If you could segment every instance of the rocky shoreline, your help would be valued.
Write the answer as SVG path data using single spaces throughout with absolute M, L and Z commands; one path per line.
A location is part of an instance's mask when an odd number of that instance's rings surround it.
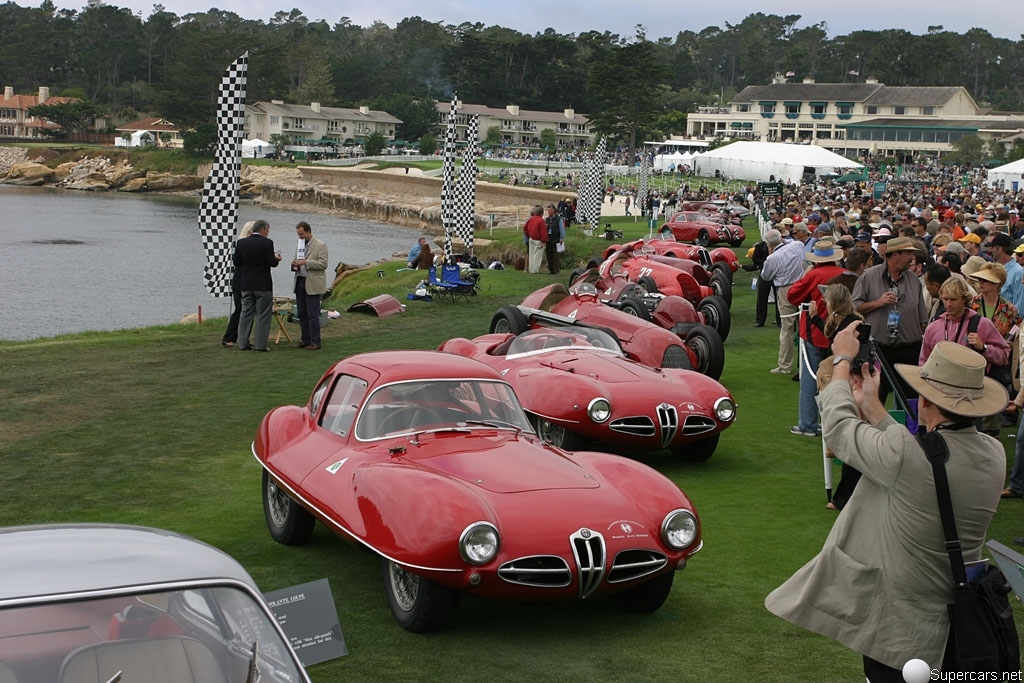
M 440 234 L 444 232 L 439 197 L 403 192 L 398 176 L 391 176 L 399 185 L 389 191 L 373 190 L 353 184 L 328 184 L 305 179 L 299 168 L 243 165 L 239 196 L 273 208 L 304 210 L 374 220 L 411 228 L 427 233 Z M 47 186 L 70 190 L 199 194 L 210 166 L 201 167 L 196 175 L 148 172 L 134 168 L 125 160 L 114 162 L 103 156 L 92 157 L 50 168 L 41 157 L 32 157 L 30 148 L 0 147 L 0 183 L 24 186 Z M 478 200 L 476 211 L 477 229 L 518 226 L 527 216 L 530 202 L 497 205 L 484 203 Z

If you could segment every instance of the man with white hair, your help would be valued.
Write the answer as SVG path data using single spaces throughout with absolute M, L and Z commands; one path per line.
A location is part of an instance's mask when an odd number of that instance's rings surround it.
M 804 268 L 804 242 L 799 238 L 783 244 L 781 234 L 778 230 L 772 229 L 765 233 L 765 241 L 770 249 L 759 277 L 775 285 L 776 300 L 781 320 L 779 340 L 778 365 L 769 372 L 776 374 L 791 375 L 793 368 L 794 348 L 797 308 L 789 302 L 788 295 L 790 286 L 802 276 Z M 798 225 L 803 226 L 803 235 L 806 240 L 806 226 L 801 223 L 794 225 L 794 231 Z

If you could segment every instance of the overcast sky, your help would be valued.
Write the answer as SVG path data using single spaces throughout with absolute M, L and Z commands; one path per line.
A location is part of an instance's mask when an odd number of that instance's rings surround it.
M 418 16 L 425 20 L 447 24 L 474 23 L 504 26 L 531 35 L 550 27 L 560 34 L 577 34 L 594 29 L 632 37 L 636 23 L 645 26 L 649 38 L 673 37 L 681 30 L 699 31 L 707 27 L 739 23 L 753 12 L 785 16 L 795 14 L 801 16 L 797 29 L 824 21 L 830 38 L 859 30 L 904 29 L 914 34 L 925 34 L 929 26 L 941 25 L 948 31 L 964 32 L 977 26 L 997 37 L 1020 40 L 1023 25 L 1013 19 L 1017 12 L 1009 6 L 998 12 L 996 5 L 958 0 L 842 0 L 835 2 L 816 0 L 769 0 L 759 3 L 720 0 L 712 2 L 688 2 L 684 0 L 363 0 L 219 0 L 215 6 L 210 0 L 163 0 L 165 9 L 179 15 L 206 11 L 213 6 L 250 19 L 268 20 L 277 12 L 299 8 L 309 20 L 325 20 L 332 25 L 346 15 L 354 25 L 367 26 L 378 20 L 393 27 L 404 18 Z M 152 13 L 153 0 L 131 0 L 106 4 L 129 8 L 145 17 Z M 80 9 L 86 4 L 57 0 L 59 7 Z M 20 6 L 39 6 L 41 0 L 15 0 Z

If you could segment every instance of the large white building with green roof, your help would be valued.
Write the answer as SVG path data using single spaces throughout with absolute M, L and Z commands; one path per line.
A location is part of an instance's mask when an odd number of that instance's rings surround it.
M 869 78 L 863 83 L 817 83 L 810 79 L 791 83 L 777 76 L 771 85 L 747 86 L 725 106 L 703 107 L 688 115 L 687 130 L 691 137 L 706 139 L 718 137 L 818 145 L 851 158 L 880 155 L 906 161 L 922 157 L 934 157 L 953 150 L 952 143 L 964 136 L 976 135 L 986 140 L 1000 140 L 1024 131 L 1024 114 L 995 114 L 979 108 L 964 87 L 891 87 Z

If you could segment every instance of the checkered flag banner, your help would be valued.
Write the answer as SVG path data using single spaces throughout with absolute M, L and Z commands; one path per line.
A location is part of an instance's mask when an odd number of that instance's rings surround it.
M 205 285 L 213 297 L 226 297 L 231 295 L 232 261 L 233 244 L 238 216 L 241 151 L 244 126 L 248 51 L 231 63 L 223 74 L 219 88 L 217 121 L 217 140 L 214 164 L 204 184 L 198 219 L 200 233 L 207 260 L 204 270 Z
M 452 236 L 455 229 L 455 160 L 457 94 L 453 94 L 447 124 L 443 153 L 441 203 L 441 217 L 445 232 L 445 239 L 443 251 L 444 264 L 452 264 Z
M 470 254 L 473 250 L 473 241 L 475 217 L 475 202 L 477 169 L 476 156 L 476 151 L 479 123 L 479 117 L 471 114 L 468 118 L 468 127 L 466 139 L 467 146 L 464 153 L 462 166 L 455 189 L 455 236 L 461 239 Z
M 639 184 L 634 203 L 634 208 L 637 212 L 642 214 L 646 208 L 649 191 L 649 182 L 651 171 L 651 154 L 645 148 L 642 158 L 640 170 Z
M 577 211 L 577 222 L 595 227 L 599 225 L 604 191 L 604 168 L 606 156 L 606 138 L 602 137 L 599 141 L 595 152 L 585 161 L 583 170 L 584 178 L 578 194 Z

